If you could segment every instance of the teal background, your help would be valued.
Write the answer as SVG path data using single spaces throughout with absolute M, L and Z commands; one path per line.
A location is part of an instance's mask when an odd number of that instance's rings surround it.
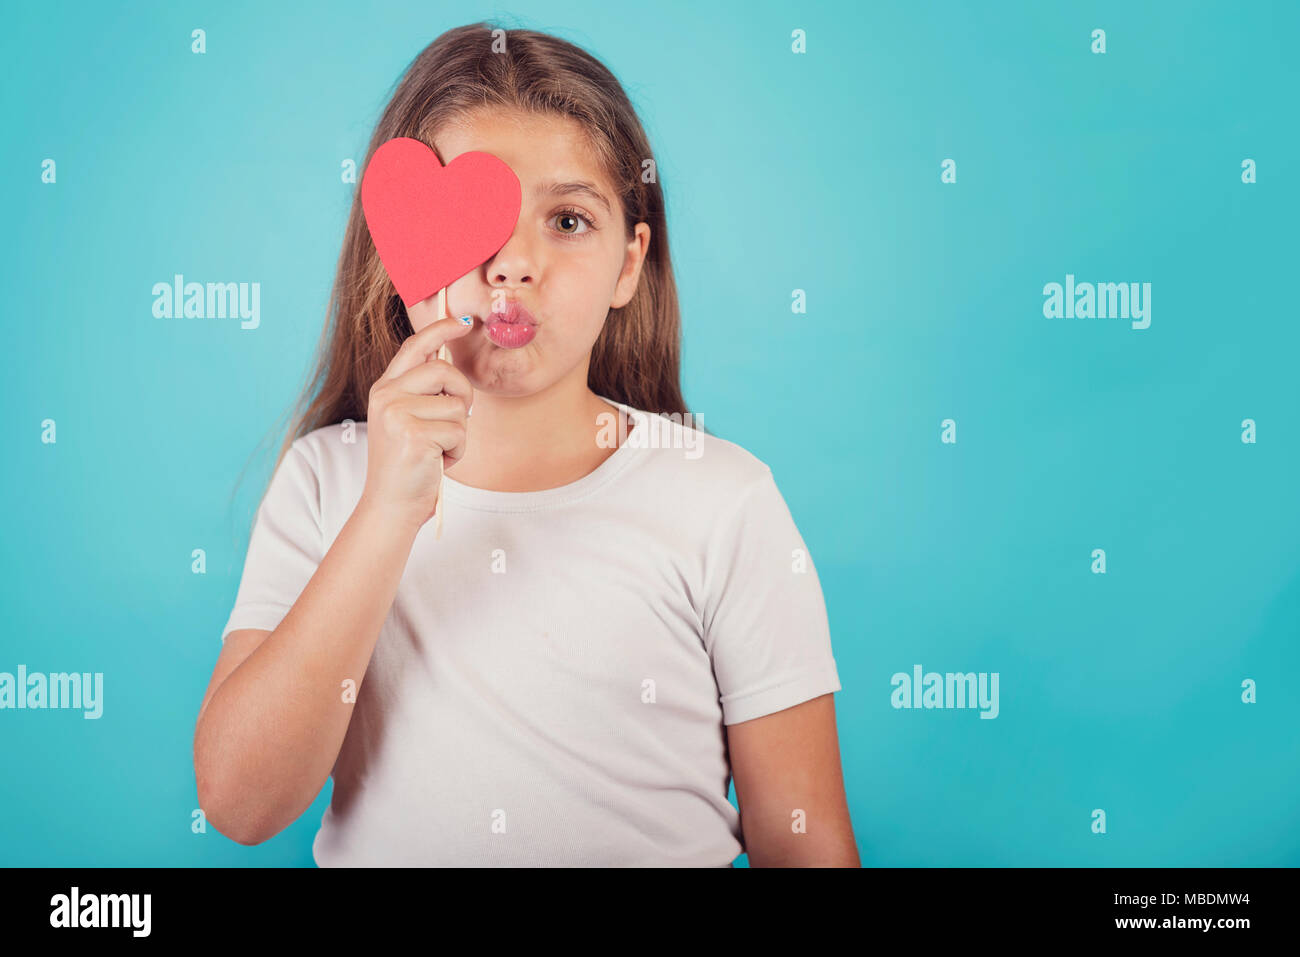
M 353 187 L 339 181 L 342 160 L 359 161 L 387 95 L 411 59 L 443 29 L 484 18 L 558 33 L 599 55 L 624 82 L 656 148 L 683 308 L 685 396 L 707 427 L 770 463 L 821 574 L 844 691 L 836 696 L 847 792 L 864 865 L 1293 865 L 1299 863 L 1300 604 L 1295 280 L 1299 5 L 1288 3 L 859 3 L 478 5 L 238 4 L 25 4 L 5 10 L 3 109 L 5 408 L 0 670 L 105 672 L 105 716 L 89 722 L 73 711 L 0 712 L 0 863 L 15 865 L 307 865 L 329 787 L 289 830 L 255 849 L 191 830 L 193 725 L 237 588 L 251 519 L 282 433 L 269 433 L 299 393 L 319 334 Z M 1042 287 L 1070 272 L 1080 280 L 1152 282 L 1152 325 L 1044 319 Z M 261 282 L 262 324 L 153 318 L 151 286 L 179 272 L 200 281 Z M 1001 715 L 891 708 L 891 674 L 927 670 L 999 672 Z M 207 549 L 207 575 L 191 574 L 190 551 Z M 57 420 L 58 444 L 40 443 L 42 419 Z M 791 290 L 807 290 L 808 314 L 791 314 Z M 1108 573 L 1091 574 L 1091 549 L 1106 549 Z M 207 30 L 207 54 L 189 52 L 194 27 Z M 944 418 L 958 421 L 958 443 L 940 444 Z M 957 160 L 958 183 L 940 184 L 943 159 Z M 1258 162 L 1258 184 L 1241 184 L 1244 157 Z M 1258 422 L 1258 444 L 1239 441 L 1245 417 Z M 57 160 L 57 185 L 40 183 L 44 158 Z M 807 31 L 807 54 L 790 53 L 792 29 Z M 1240 702 L 1244 678 L 1258 682 L 1258 704 Z M 1107 811 L 1107 834 L 1090 832 L 1092 809 Z M 1089 52 L 1095 27 L 1107 30 L 1107 53 Z

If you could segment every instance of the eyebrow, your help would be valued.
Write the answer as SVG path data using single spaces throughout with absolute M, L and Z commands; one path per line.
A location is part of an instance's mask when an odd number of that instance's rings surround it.
M 561 195 L 573 193 L 580 193 L 590 197 L 604 206 L 607 213 L 612 214 L 612 208 L 608 200 L 593 183 L 582 181 L 560 183 L 556 182 L 544 182 L 539 185 L 539 192 L 555 195 Z

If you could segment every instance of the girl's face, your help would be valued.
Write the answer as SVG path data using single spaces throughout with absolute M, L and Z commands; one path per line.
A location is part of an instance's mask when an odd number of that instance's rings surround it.
M 630 240 L 625 233 L 621 204 L 576 121 L 563 116 L 477 111 L 442 128 L 435 138 L 436 150 L 445 166 L 469 150 L 489 152 L 510 165 L 522 188 L 521 210 L 512 235 L 492 258 L 448 287 L 447 306 L 450 316 L 473 315 L 476 327 L 468 334 L 448 343 L 453 362 L 479 391 L 508 396 L 532 395 L 572 376 L 585 386 L 591 350 L 611 307 L 625 306 L 635 291 L 650 236 L 649 225 L 638 223 Z M 535 327 L 530 340 L 522 328 L 502 329 L 494 320 L 518 306 L 531 316 Z M 409 311 L 415 331 L 437 319 L 434 308 Z

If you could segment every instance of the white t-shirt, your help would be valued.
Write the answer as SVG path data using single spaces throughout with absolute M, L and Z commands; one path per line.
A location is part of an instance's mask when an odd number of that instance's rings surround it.
M 840 689 L 819 578 L 768 466 L 734 443 L 606 399 L 632 418 L 627 440 L 595 470 L 569 485 L 533 492 L 498 492 L 469 487 L 443 476 L 444 535 L 436 541 L 432 519 L 420 529 L 367 669 L 333 773 L 334 791 L 312 849 L 320 866 L 729 866 L 744 849 L 738 814 L 727 798 L 730 776 L 724 725 L 747 721 Z M 358 502 L 367 472 L 366 424 L 326 426 L 296 440 L 276 471 L 257 513 L 235 605 L 221 636 L 245 628 L 273 630 L 287 614 Z

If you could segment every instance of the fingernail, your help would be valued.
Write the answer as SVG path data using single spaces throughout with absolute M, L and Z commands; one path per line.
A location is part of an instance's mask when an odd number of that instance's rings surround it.
M 471 316 L 466 315 L 458 318 L 460 322 L 466 325 L 472 325 L 473 320 Z

